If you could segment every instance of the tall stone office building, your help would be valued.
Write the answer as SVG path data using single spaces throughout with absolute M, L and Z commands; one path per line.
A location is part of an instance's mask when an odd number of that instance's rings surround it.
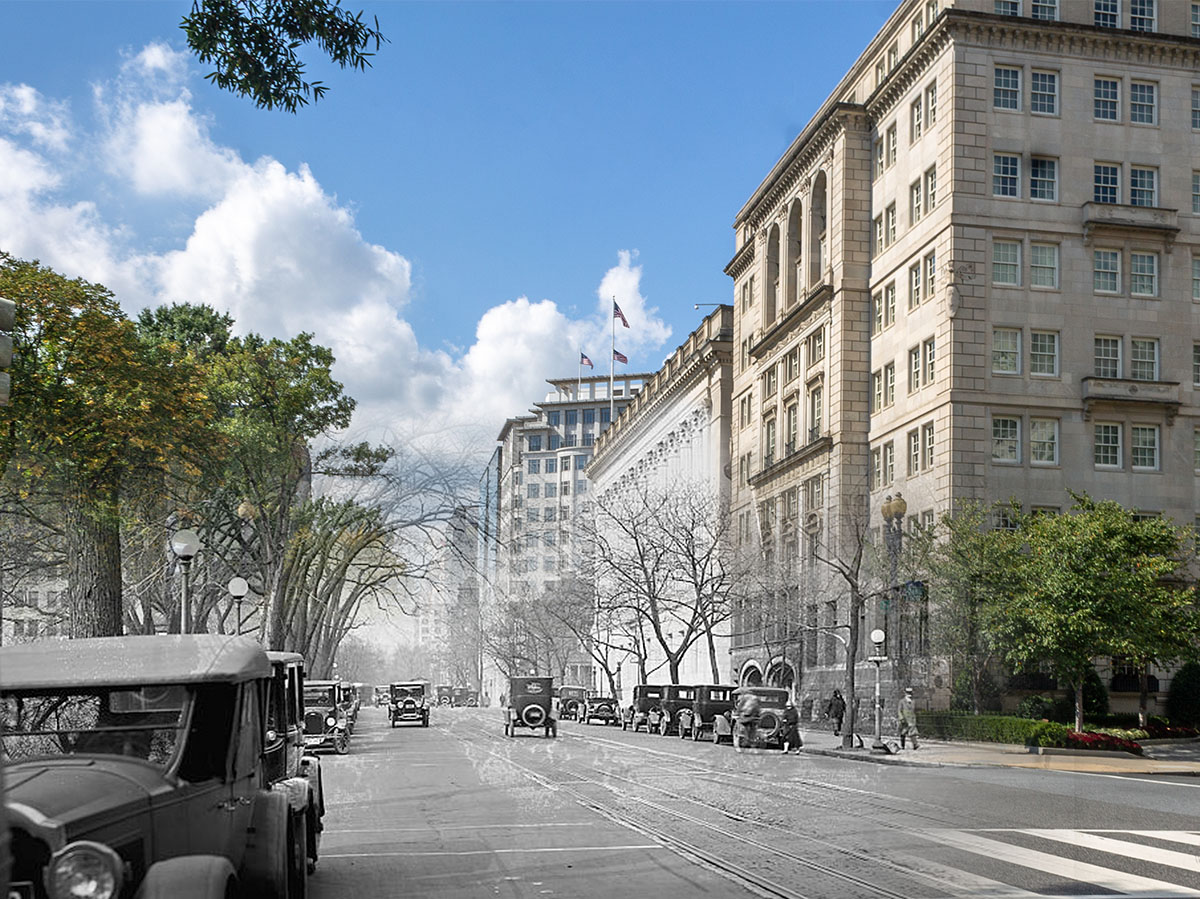
M 905 0 L 735 217 L 736 251 L 728 266 L 735 298 L 734 510 L 743 540 L 781 570 L 796 611 L 789 644 L 770 652 L 750 621 L 735 629 L 734 667 L 753 679 L 785 658 L 800 697 L 814 701 L 840 682 L 844 657 L 845 590 L 827 560 L 850 560 L 861 525 L 885 558 L 881 510 L 887 497 L 904 496 L 904 532 L 924 526 L 962 500 L 1017 500 L 1024 509 L 1067 510 L 1072 489 L 1190 525 L 1200 505 L 1196 484 L 1200 452 L 1200 3 L 1183 0 Z M 945 702 L 945 671 L 924 671 L 924 702 Z M 888 625 L 888 614 L 870 602 L 863 629 Z M 923 652 L 925 635 L 918 629 L 892 651 Z

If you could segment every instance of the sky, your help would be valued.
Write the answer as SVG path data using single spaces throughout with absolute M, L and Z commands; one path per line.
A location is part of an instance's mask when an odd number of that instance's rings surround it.
M 617 332 L 617 349 L 630 359 L 619 371 L 655 371 L 711 309 L 693 305 L 732 302 L 732 284 L 722 270 L 735 251 L 732 223 L 739 210 L 897 5 L 893 0 L 738 2 L 342 2 L 375 18 L 387 39 L 365 72 L 339 71 L 313 49 L 303 53 L 310 77 L 328 85 L 326 96 L 295 114 L 263 110 L 212 85 L 187 49 L 178 23 L 192 5 L 171 0 L 0 0 L 0 250 L 109 287 L 128 313 L 170 302 L 203 302 L 234 315 L 235 330 L 288 338 L 306 330 L 336 353 L 335 375 L 358 402 L 352 436 L 454 429 L 486 456 L 506 418 L 524 413 L 547 392 L 546 378 L 576 376 L 582 350 L 607 374 L 613 299 L 632 325 Z

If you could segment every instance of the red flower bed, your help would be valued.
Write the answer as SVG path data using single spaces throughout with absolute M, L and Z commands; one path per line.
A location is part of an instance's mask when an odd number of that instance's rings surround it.
M 1200 736 L 1200 731 L 1194 728 L 1169 726 L 1150 723 L 1144 728 L 1152 739 L 1191 738 Z
M 1110 750 L 1127 752 L 1138 755 L 1142 755 L 1142 747 L 1137 742 L 1099 733 L 1070 731 L 1067 735 L 1066 742 L 1067 748 L 1094 750 Z

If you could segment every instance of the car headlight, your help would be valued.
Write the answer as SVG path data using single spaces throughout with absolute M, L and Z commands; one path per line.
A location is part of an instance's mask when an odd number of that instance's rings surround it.
M 330 716 L 326 718 L 326 726 L 332 727 L 337 724 L 337 720 L 334 716 Z
M 45 871 L 45 883 L 49 897 L 53 899 L 111 899 L 119 894 L 122 885 L 124 865 L 120 857 L 108 846 L 93 841 L 78 841 L 68 845 L 53 855 Z

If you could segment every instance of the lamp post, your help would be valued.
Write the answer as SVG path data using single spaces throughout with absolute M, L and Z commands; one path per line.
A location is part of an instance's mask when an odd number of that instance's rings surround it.
M 191 620 L 190 594 L 189 589 L 190 563 L 200 549 L 200 536 L 192 529 L 183 529 L 176 532 L 171 538 L 170 545 L 172 551 L 182 564 L 181 618 L 180 633 L 185 634 L 190 632 Z
M 900 621 L 900 611 L 898 605 L 899 592 L 897 582 L 897 574 L 903 539 L 903 524 L 908 505 L 898 491 L 894 497 L 889 494 L 880 508 L 884 522 L 885 543 L 889 558 L 889 606 L 895 609 L 896 623 Z M 892 627 L 892 636 L 897 642 L 901 639 L 900 626 Z
M 237 635 L 241 635 L 242 631 L 242 600 L 248 594 L 249 586 L 245 578 L 239 576 L 235 576 L 229 581 L 227 586 L 228 592 L 232 595 L 235 600 L 236 628 Z
M 875 665 L 876 671 L 874 702 L 875 731 L 872 750 L 878 752 L 886 752 L 887 748 L 882 738 L 882 727 L 883 713 L 881 689 L 881 664 L 888 659 L 884 651 L 886 635 L 884 630 L 876 628 L 871 631 L 870 637 L 874 645 L 874 654 L 867 659 Z

